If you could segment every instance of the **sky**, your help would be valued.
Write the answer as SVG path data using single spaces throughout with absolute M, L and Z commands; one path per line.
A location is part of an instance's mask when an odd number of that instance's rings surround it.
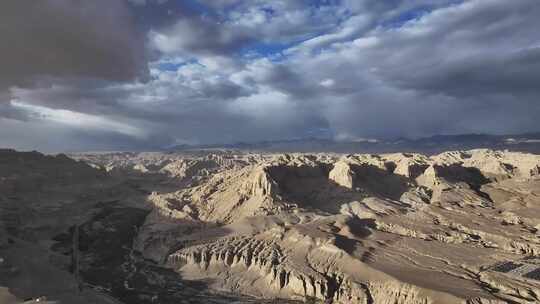
M 0 8 L 0 147 L 47 151 L 154 150 L 181 144 L 225 143 L 308 138 L 330 138 L 338 140 L 381 139 L 467 133 L 508 134 L 540 131 L 540 1 L 532 0 L 224 0 L 1 0 Z

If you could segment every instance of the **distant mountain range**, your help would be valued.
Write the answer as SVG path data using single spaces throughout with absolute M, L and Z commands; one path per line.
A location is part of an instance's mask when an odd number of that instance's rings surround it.
M 449 135 L 437 135 L 429 137 L 415 139 L 403 138 L 392 140 L 376 140 L 372 139 L 349 141 L 315 138 L 253 142 L 249 143 L 243 142 L 228 144 L 186 145 L 178 145 L 165 149 L 169 151 L 212 150 L 231 150 L 261 152 L 315 152 L 356 153 L 377 153 L 408 152 L 437 153 L 450 150 L 465 150 L 483 148 L 540 153 L 540 133 L 528 133 L 526 134 L 504 135 L 471 134 Z

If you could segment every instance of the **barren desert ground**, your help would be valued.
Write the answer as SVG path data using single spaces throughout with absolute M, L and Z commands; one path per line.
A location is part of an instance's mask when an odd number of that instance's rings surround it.
M 540 155 L 479 149 L 468 151 L 453 151 L 431 156 L 409 153 L 380 154 L 255 154 L 226 151 L 208 151 L 188 153 L 85 153 L 49 156 L 34 152 L 0 151 L 0 303 L 16 303 L 41 297 L 47 303 L 286 303 L 310 301 L 314 303 L 539 303 L 540 296 Z

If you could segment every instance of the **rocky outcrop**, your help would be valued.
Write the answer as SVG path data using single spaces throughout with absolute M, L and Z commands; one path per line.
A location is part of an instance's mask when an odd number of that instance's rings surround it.
M 341 297 L 336 293 L 344 279 L 337 277 L 332 278 L 313 271 L 309 273 L 302 273 L 294 269 L 285 258 L 281 248 L 275 241 L 265 241 L 242 237 L 241 238 L 223 239 L 207 245 L 190 247 L 179 251 L 169 256 L 168 263 L 174 267 L 195 266 L 202 271 L 211 272 L 215 269 L 226 269 L 225 271 L 236 269 L 257 273 L 257 281 L 261 281 L 269 286 L 269 290 L 263 291 L 269 294 L 296 296 L 324 300 Z M 245 290 L 249 290 L 249 287 L 241 287 Z
M 209 244 L 188 247 L 171 254 L 168 259 L 168 265 L 178 270 L 195 268 L 204 273 L 226 272 L 230 282 L 225 282 L 224 288 L 236 289 L 255 294 L 261 293 L 267 297 L 284 296 L 296 299 L 314 299 L 336 303 L 415 303 L 422 304 L 434 302 L 420 294 L 414 286 L 391 281 L 364 283 L 358 282 L 342 272 L 329 270 L 318 270 L 314 265 L 303 269 L 292 263 L 280 247 L 279 243 L 273 240 L 267 241 L 244 237 L 223 239 Z M 247 272 L 254 282 L 251 286 L 237 286 L 238 282 Z
M 333 181 L 337 184 L 341 186 L 349 189 L 353 189 L 354 172 L 351 169 L 348 163 L 344 161 L 339 161 L 334 164 L 333 168 L 329 174 L 329 179 Z
M 271 155 L 236 155 L 230 152 L 198 152 L 188 155 L 156 153 L 115 153 L 83 156 L 92 166 L 61 156 L 5 152 L 7 161 L 0 159 L 0 251 L 12 250 L 5 238 L 30 241 L 42 248 L 55 235 L 77 224 L 82 225 L 81 244 L 85 245 L 83 272 L 98 273 L 110 289 L 108 273 L 127 273 L 125 280 L 113 280 L 114 288 L 139 294 L 148 302 L 157 290 L 162 290 L 159 301 L 173 302 L 188 289 L 190 298 L 199 295 L 189 284 L 206 284 L 198 289 L 223 290 L 267 299 L 324 301 L 330 303 L 449 303 L 493 304 L 500 300 L 516 303 L 534 303 L 538 301 L 538 276 L 540 265 L 532 259 L 539 254 L 540 185 L 538 156 L 499 151 L 476 150 L 449 152 L 429 157 L 418 154 L 349 155 L 345 156 L 289 154 Z M 69 265 L 69 246 L 65 246 L 53 257 L 57 265 Z M 118 210 L 105 215 L 106 206 L 118 204 Z M 108 173 L 101 169 L 109 166 L 114 170 Z M 102 267 L 113 260 L 114 267 Z
M 270 197 L 276 197 L 279 193 L 279 187 L 277 183 L 271 178 L 267 171 L 268 169 L 264 167 L 258 167 L 253 170 L 244 187 L 241 191 L 247 196 Z
M 463 167 L 478 169 L 484 175 L 489 178 L 503 179 L 508 178 L 531 178 L 534 174 L 535 170 L 540 163 L 540 156 L 536 155 L 517 152 L 499 151 L 495 151 L 484 149 L 476 149 L 478 150 L 446 152 L 432 158 L 435 163 L 450 165 L 457 164 Z
M 104 171 L 98 170 L 83 162 L 78 162 L 70 158 L 63 154 L 52 156 L 45 155 L 37 152 L 18 152 L 11 150 L 0 150 L 0 192 L 4 195 L 20 194 L 25 192 L 46 191 L 48 187 L 86 183 L 94 183 L 107 177 Z
M 168 174 L 169 176 L 182 179 L 187 178 L 192 178 L 198 176 L 206 176 L 210 174 L 219 168 L 222 168 L 226 166 L 233 166 L 232 162 L 230 163 L 226 162 L 220 158 L 208 157 L 209 158 L 190 160 L 180 160 L 174 161 L 161 168 L 160 172 Z

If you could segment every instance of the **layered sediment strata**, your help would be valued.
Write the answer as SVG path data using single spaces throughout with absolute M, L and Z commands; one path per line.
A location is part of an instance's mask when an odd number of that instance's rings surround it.
M 493 273 L 481 270 L 493 259 L 502 260 L 538 254 L 538 242 L 534 223 L 540 203 L 534 193 L 540 183 L 532 172 L 540 160 L 538 156 L 524 155 L 524 164 L 519 163 L 520 154 L 478 150 L 450 153 L 428 157 L 418 154 L 352 155 L 334 158 L 298 155 L 283 155 L 213 175 L 207 184 L 162 196 L 181 197 L 190 210 L 198 210 L 196 219 L 218 224 L 201 235 L 198 231 L 191 237 L 183 237 L 182 246 L 167 257 L 171 266 L 184 275 L 197 279 L 212 278 L 216 288 L 252 294 L 268 298 L 276 297 L 296 299 L 311 298 L 338 303 L 494 303 L 498 301 L 513 301 L 519 297 L 512 293 L 485 287 Z M 432 247 L 442 251 L 469 250 L 484 253 L 460 266 L 462 256 L 453 257 L 430 251 Z M 417 277 L 436 275 L 450 285 L 464 286 L 458 291 Z M 524 298 L 534 300 L 538 296 L 532 282 L 523 286 L 533 295 Z M 356 269 L 341 266 L 344 261 L 360 261 Z M 408 265 L 409 276 L 403 274 L 396 260 Z M 370 220 L 369 225 L 360 225 L 349 219 Z M 522 190 L 514 191 L 508 188 L 519 184 Z M 422 241 L 427 247 L 414 248 Z M 447 302 L 436 302 L 441 295 Z M 220 219 L 209 214 L 221 213 Z M 393 263 L 384 262 L 392 256 Z M 479 161 L 485 153 L 486 161 Z M 216 238 L 208 238 L 215 232 Z
M 12 169 L 9 161 L 0 162 L 0 188 L 0 251 L 21 267 L 7 238 L 25 242 L 41 256 L 53 255 L 56 262 L 70 258 L 44 248 L 51 238 L 77 224 L 82 225 L 86 240 L 85 271 L 104 274 L 106 270 L 90 263 L 115 248 L 119 251 L 112 255 L 128 276 L 125 281 L 114 281 L 118 290 L 128 290 L 144 303 L 151 300 L 152 290 L 173 290 L 171 301 L 188 294 L 202 301 L 215 298 L 205 292 L 198 294 L 197 288 L 236 294 L 227 299 L 267 301 L 309 300 L 335 303 L 540 303 L 539 281 L 540 265 L 534 261 L 540 254 L 540 156 L 500 151 L 474 150 L 449 152 L 432 156 L 403 153 L 375 155 L 341 155 L 204 153 L 189 155 L 150 153 L 116 153 L 104 155 L 78 156 L 92 165 L 67 158 L 8 152 L 6 158 L 16 162 Z M 116 233 L 130 235 L 115 247 L 97 240 L 121 239 Z M 128 220 L 121 228 L 117 226 L 132 213 L 139 214 L 135 226 Z M 119 204 L 112 217 L 102 216 L 107 207 Z M 39 180 L 43 187 L 25 188 L 21 186 Z M 34 270 L 23 268 L 23 275 Z

